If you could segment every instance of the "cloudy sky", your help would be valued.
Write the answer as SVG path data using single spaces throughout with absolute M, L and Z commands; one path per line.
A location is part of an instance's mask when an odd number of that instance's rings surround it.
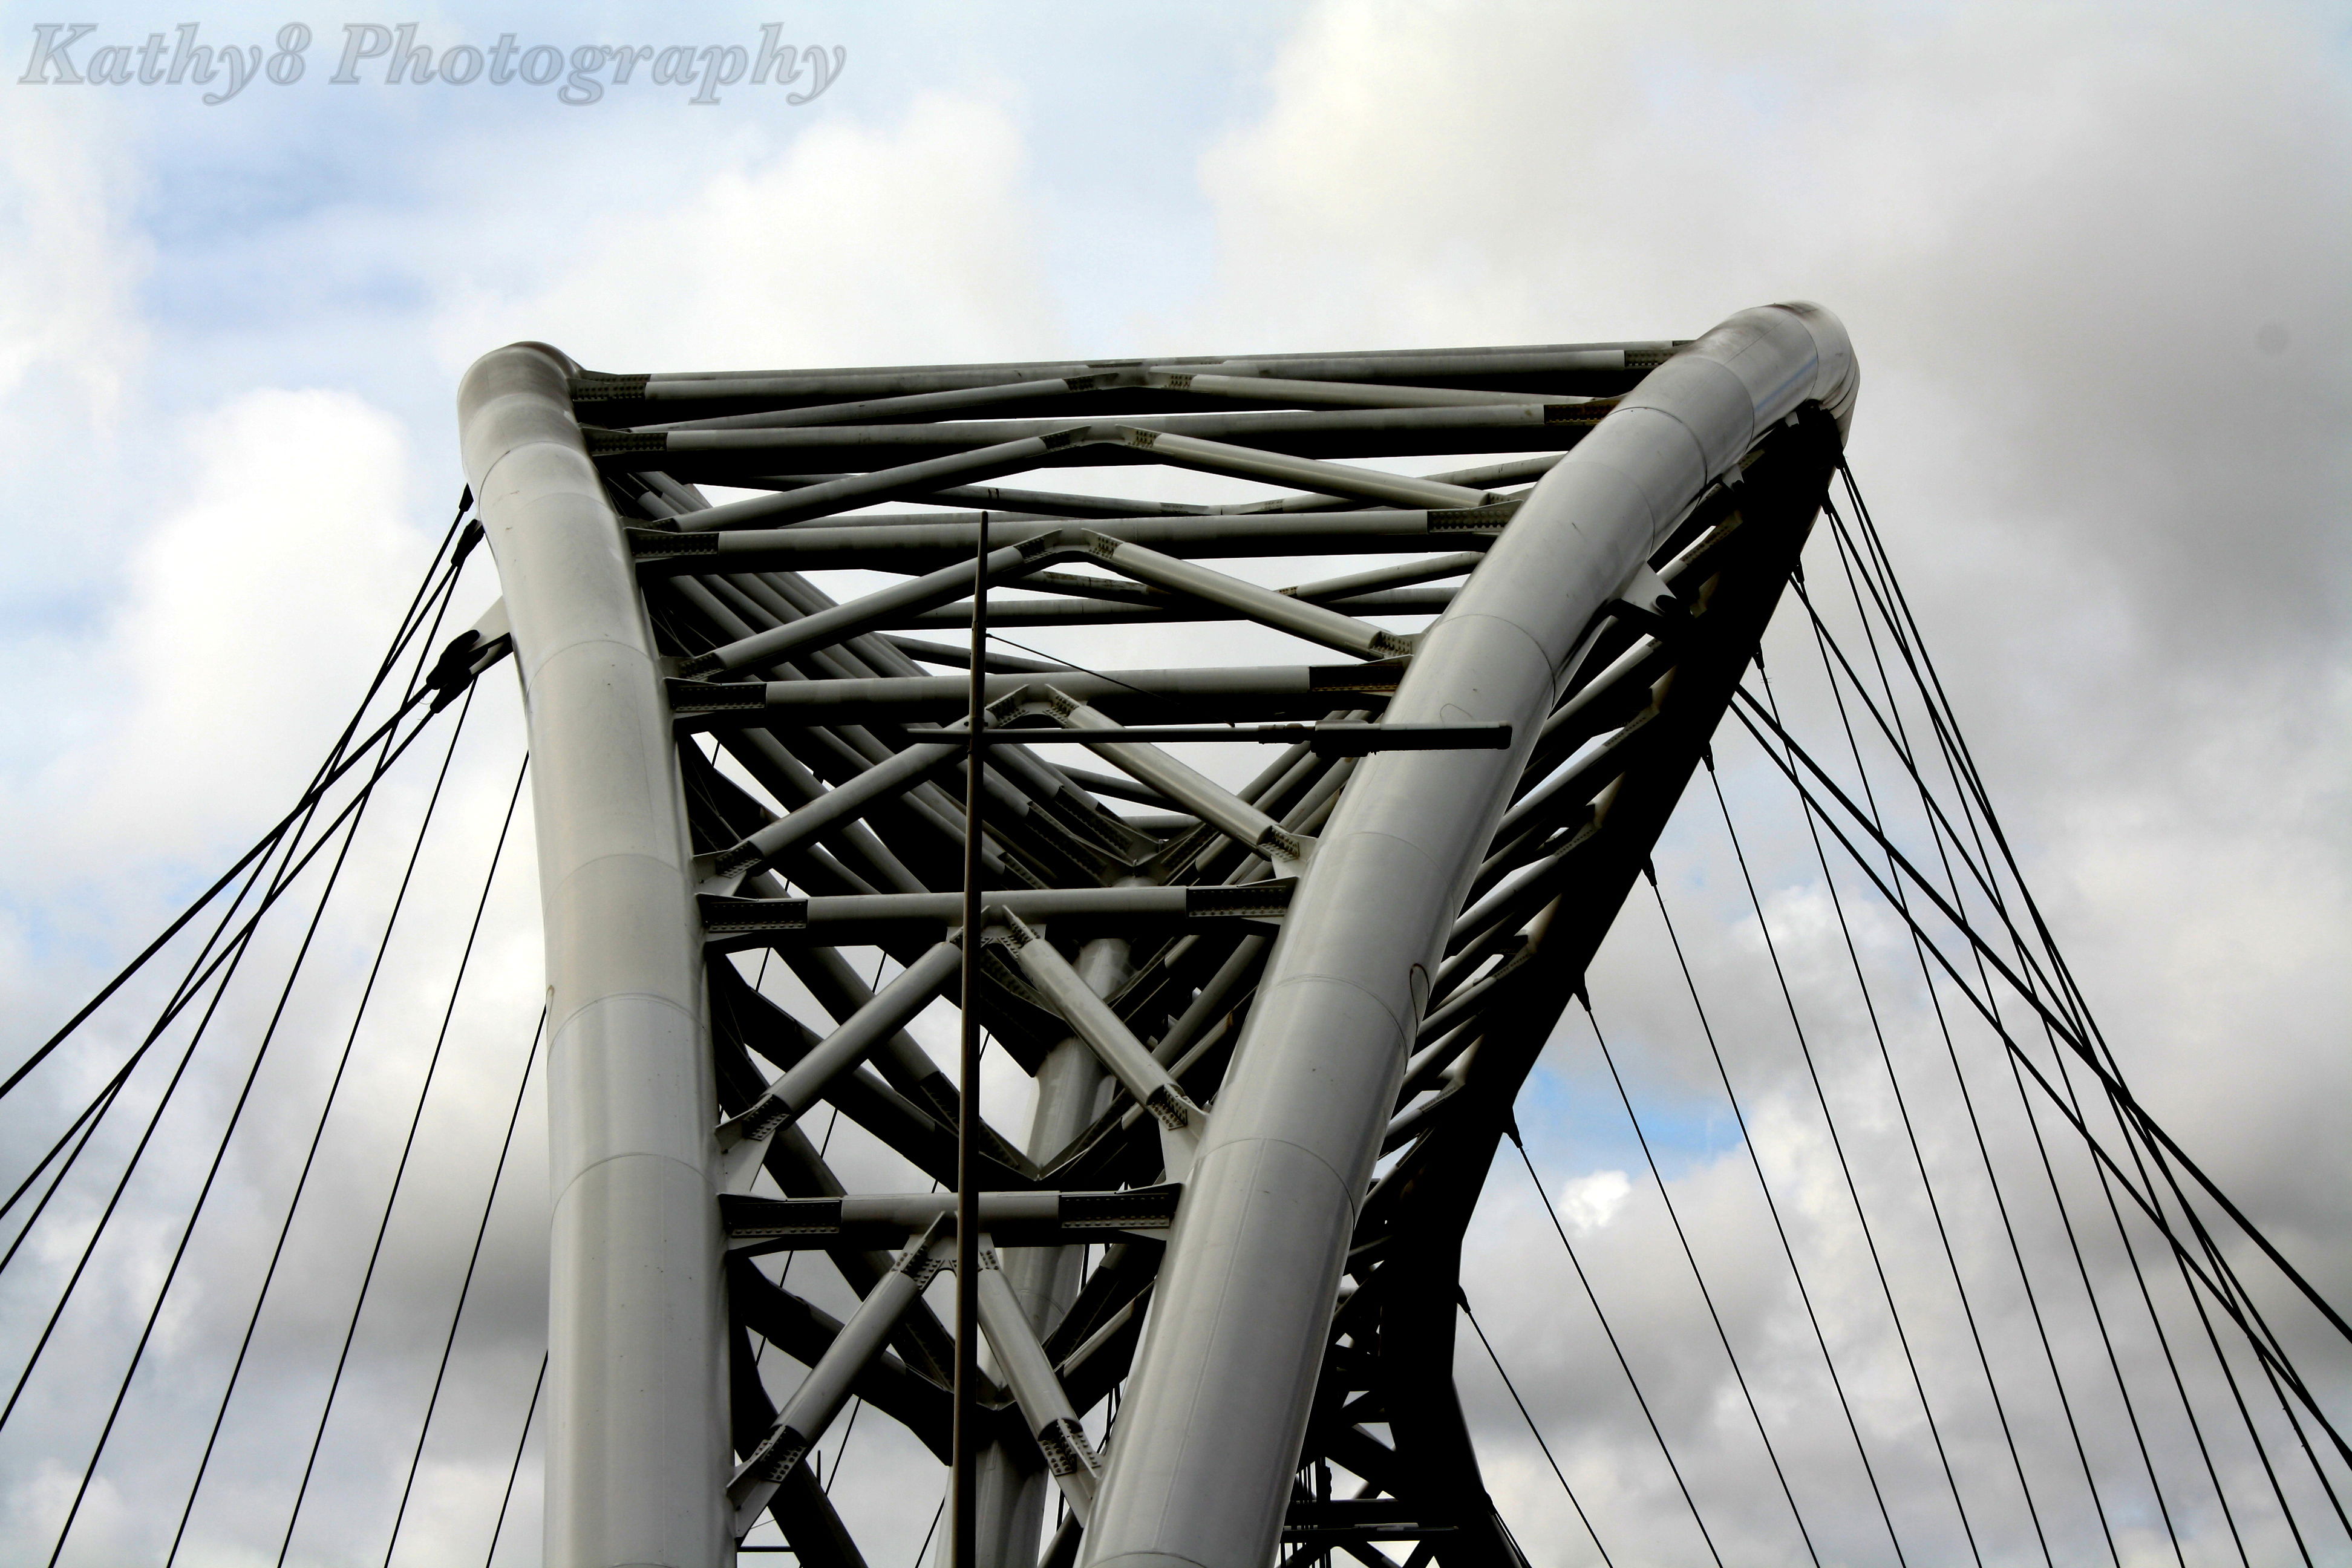
M 1864 370 L 1851 453 L 2031 879 L 2143 1099 L 2338 1301 L 2352 1299 L 2352 21 L 2339 5 L 1318 4 L 467 7 L 391 13 L 222 5 L 201 12 L 194 42 L 261 48 L 263 75 L 229 86 L 17 81 L 46 23 L 93 22 L 77 65 L 184 14 L 0 4 L 0 447 L 16 569 L 0 576 L 0 984 L 13 1062 L 299 790 L 396 619 L 460 486 L 452 394 L 478 353 L 520 337 L 623 371 L 1692 337 L 1733 310 L 1812 299 L 1846 322 Z M 1592 992 L 1768 1425 L 1780 1437 L 1824 1561 L 1891 1561 L 1654 906 L 1632 904 Z M 1913 1563 L 1967 1559 L 1710 796 L 1693 795 L 1659 859 Z M 1671 1232 L 1661 1196 L 1580 1015 L 1530 1086 L 1528 1147 L 1727 1556 L 1798 1563 L 1803 1552 Z M 1534 1191 L 1499 1164 L 1466 1282 L 1474 1306 L 1619 1563 L 1706 1560 Z M 491 888 L 468 1002 L 422 1144 L 438 1155 L 386 1265 L 442 1322 L 528 1048 L 537 985 L 527 805 Z M 394 974 L 334 1175 L 383 1191 L 520 756 L 511 685 L 486 686 L 453 764 L 444 835 L 420 868 L 414 985 Z M 147 1435 L 86 1506 L 68 1562 L 158 1561 L 241 1318 L 208 1302 L 262 1263 L 300 1152 L 256 1152 L 231 1176 L 210 1270 L 167 1321 Z M 427 1465 L 403 1563 L 478 1560 L 539 1349 L 535 1103 L 525 1096 L 456 1436 Z M 347 41 L 411 21 L 439 60 L 457 46 L 789 42 L 838 47 L 844 68 L 810 102 L 748 85 L 386 84 L 383 60 L 332 81 Z M 1818 1031 L 1832 1101 L 1898 1176 L 1909 1155 L 1875 1077 L 1810 844 L 1744 742 L 1725 742 L 1729 794 L 1754 833 L 1767 923 Z M 56 1353 L 74 1372 L 29 1390 L 0 1442 L 0 1562 L 43 1562 L 94 1431 L 84 1375 L 110 1392 L 169 1244 L 169 1180 L 129 1212 L 149 1229 L 95 1289 L 100 1320 Z M 289 1483 L 265 1459 L 315 1422 L 317 1403 L 366 1235 L 323 1226 L 272 1362 L 229 1439 L 219 1506 L 200 1512 L 182 1562 L 243 1563 L 273 1553 Z M 1892 1258 L 1987 1561 L 2040 1561 L 1937 1256 Z M 1475 1340 L 1461 1375 L 1506 1516 L 1539 1563 L 1599 1561 Z M 2215 1457 L 2243 1518 L 2210 1506 L 2185 1428 L 2160 1425 L 2155 1467 L 2175 1481 L 2187 1562 L 2293 1553 L 2244 1442 Z M 331 1443 L 323 1485 L 351 1525 L 299 1536 L 291 1562 L 379 1561 L 405 1458 L 360 1434 Z M 936 1483 L 861 1427 L 843 1504 L 887 1548 L 911 1562 Z M 1857 918 L 1897 1058 L 1926 1074 L 1940 1051 L 1900 930 Z M 2123 1562 L 2173 1561 L 2107 1405 L 2091 1463 L 2112 1477 Z M 438 1344 L 386 1308 L 362 1381 L 414 1433 L 415 1368 Z M 84 1227 L 18 1268 L 0 1295 L 11 1382 Z M 2106 1560 L 2080 1487 L 2045 1521 L 2061 1559 Z M 2019 1371 L 2035 1474 L 2075 1463 Z M 1963 1260 L 1999 1279 L 2000 1251 L 1982 1204 L 1955 1217 Z M 288 1060 L 288 1094 L 320 1092 L 341 1038 L 318 1034 Z M 388 889 L 405 841 L 362 839 L 354 877 Z M 534 1560 L 531 1482 L 519 1491 L 500 1561 Z M 2352 1414 L 2345 1358 L 2298 1340 L 2309 1371 Z M 1990 1335 L 2032 1332 L 2022 1297 L 1980 1292 Z M 1895 1233 L 1922 1224 L 1909 1186 L 1864 1193 Z M 1940 1115 L 1922 1133 L 1929 1165 L 1975 1157 Z M 2060 1354 L 2096 1358 L 2077 1287 Z M 2021 1120 L 1991 1133 L 2003 1169 L 2028 1170 Z M 413 820 L 431 783 L 426 758 L 387 813 Z M 2006 1074 L 1985 1041 L 1963 1038 L 1965 1071 Z M 2331 1522 L 2308 1543 L 2317 1561 L 2352 1561 Z M 2119 1353 L 2158 1388 L 2152 1340 Z

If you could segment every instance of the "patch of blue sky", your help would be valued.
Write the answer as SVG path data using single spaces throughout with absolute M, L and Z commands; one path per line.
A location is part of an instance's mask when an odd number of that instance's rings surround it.
M 155 320 L 174 322 L 163 352 L 184 351 L 193 360 L 215 362 L 214 350 L 235 353 L 235 344 L 258 337 L 268 341 L 273 381 L 300 373 L 285 367 L 284 353 L 305 372 L 304 338 L 336 329 L 331 342 L 313 342 L 320 358 L 342 366 L 338 382 L 352 374 L 352 333 L 410 326 L 431 311 L 436 287 L 399 257 L 350 256 L 325 268 L 305 268 L 275 265 L 264 258 L 234 253 L 193 261 L 157 274 L 145 287 L 143 303 Z M 239 365 L 233 356 L 221 368 L 232 374 L 261 365 Z
M 1571 1007 L 1543 1061 L 1531 1075 L 1517 1101 L 1517 1117 L 1539 1170 L 1555 1182 L 1601 1170 L 1620 1170 L 1638 1178 L 1647 1173 L 1647 1163 L 1636 1132 L 1578 1008 Z M 1737 1151 L 1742 1141 L 1737 1121 L 1720 1092 L 1710 1096 L 1639 1070 L 1644 1042 L 1630 1037 L 1611 1041 L 1650 1151 L 1667 1182 Z
M 1197 175 L 1200 161 L 1234 126 L 1254 121 L 1266 96 L 1266 68 L 1301 6 L 1262 5 L 1210 6 L 1215 26 L 1202 26 L 1200 15 L 1047 7 L 995 47 L 1013 44 L 1025 64 L 1018 113 L 1031 137 L 1034 179 L 1049 228 L 1046 259 L 1054 291 L 1075 339 L 1095 353 L 1171 352 L 1170 321 L 1208 291 L 1218 253 L 1213 207 Z
M 88 911 L 47 896 L 19 896 L 11 889 L 0 885 L 0 930 L 5 931 L 13 962 L 26 974 L 38 976 L 42 988 L 61 993 L 68 1007 L 86 999 L 110 964 L 120 964 L 152 939 L 155 931 L 127 931 L 83 919 Z M 159 880 L 164 894 L 158 903 L 191 903 L 219 874 L 189 868 L 175 875 L 168 872 Z M 63 1019 L 43 1005 L 35 1016 L 19 1009 L 0 1030 L 0 1038 L 13 1042 L 54 1026 Z M 14 1068 L 15 1058 L 0 1058 L 0 1072 Z
M 1024 185 L 1041 216 L 1040 259 L 1069 341 L 1038 352 L 1145 353 L 1200 347 L 1167 340 L 1213 280 L 1215 214 L 1197 175 L 1202 157 L 1267 94 L 1266 73 L 1297 5 L 1218 5 L 1179 25 L 1147 14 L 1069 5 L 983 15 L 956 5 L 797 6 L 785 38 L 845 49 L 847 68 L 821 99 L 793 108 L 770 89 L 726 88 L 715 105 L 689 105 L 682 89 L 637 81 L 583 108 L 557 103 L 552 88 L 386 84 L 381 59 L 358 67 L 359 83 L 331 82 L 352 17 L 315 17 L 302 80 L 286 86 L 259 79 L 231 102 L 206 107 L 190 85 L 105 89 L 125 136 L 133 220 L 153 256 L 138 300 L 174 404 L 215 399 L 257 377 L 343 385 L 408 413 L 403 382 L 441 382 L 421 331 L 452 276 L 530 269 L 532 258 L 509 253 L 517 226 L 470 221 L 488 203 L 547 200 L 545 192 L 507 191 L 500 168 L 537 168 L 623 218 L 644 202 L 693 188 L 698 148 L 713 172 L 744 155 L 769 156 L 827 121 L 888 122 L 922 92 L 974 94 L 995 101 L 1021 129 L 1027 157 Z M 488 47 L 501 32 L 566 47 L 635 41 L 756 46 L 770 12 L 748 6 L 709 6 L 686 18 L 635 7 L 521 6 L 486 19 L 423 16 L 418 45 Z M 234 5 L 208 16 L 199 36 L 209 43 L 273 46 L 281 17 Z M 146 18 L 102 23 L 89 43 L 136 41 L 152 28 Z M 354 373 L 353 336 L 383 353 L 378 374 Z M 480 247 L 456 266 L 436 247 Z

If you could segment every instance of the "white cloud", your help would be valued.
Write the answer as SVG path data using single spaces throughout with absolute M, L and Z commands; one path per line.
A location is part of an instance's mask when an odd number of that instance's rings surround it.
M 1567 1182 L 1560 1190 L 1557 1205 L 1562 1216 L 1580 1236 L 1608 1226 L 1617 1216 L 1633 1189 L 1626 1173 L 1621 1170 L 1601 1170 Z
M 925 93 L 886 128 L 842 119 L 815 125 L 775 153 L 737 151 L 671 199 L 617 214 L 601 205 L 573 215 L 574 228 L 545 237 L 546 253 L 561 263 L 547 275 L 512 282 L 471 282 L 459 291 L 433 328 L 446 364 L 456 370 L 489 347 L 524 337 L 554 342 L 593 368 L 635 371 L 939 362 L 1040 354 L 1055 338 L 1039 266 L 1034 213 L 1024 189 L 1027 152 L 1014 121 L 998 105 L 962 94 Z
M 29 104 L 19 92 L 10 101 L 8 135 L 0 141 L 0 400 L 8 400 L 33 384 L 64 386 L 103 429 L 110 424 L 144 340 L 133 294 L 154 260 L 152 244 L 126 210 L 139 185 L 136 166 L 106 105 L 81 96 L 41 97 Z
M 289 801 L 358 697 L 396 625 L 424 550 L 404 521 L 405 435 L 388 416 L 343 392 L 257 389 L 193 422 L 181 432 L 182 483 L 155 500 L 159 519 L 135 548 L 118 604 L 83 659 L 85 692 L 108 710 L 108 721 L 26 784 L 17 810 L 53 822 L 41 858 L 62 855 L 102 823 L 133 825 L 141 855 L 209 858 L 253 826 L 264 802 Z

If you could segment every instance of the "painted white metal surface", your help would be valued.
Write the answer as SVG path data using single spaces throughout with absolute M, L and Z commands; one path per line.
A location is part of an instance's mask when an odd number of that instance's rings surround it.
M 1737 463 L 1766 428 L 1811 400 L 1847 420 L 1856 389 L 1853 356 L 1841 323 L 1816 306 L 1789 305 L 1742 311 L 1661 365 L 1542 480 L 1469 582 L 1425 637 L 1386 715 L 1391 722 L 1509 721 L 1517 742 L 1508 752 L 1387 752 L 1365 758 L 1327 829 L 1292 903 L 1183 1197 L 1080 1561 L 1093 1568 L 1262 1568 L 1275 1552 L 1346 1252 L 1434 967 L 1468 883 L 1586 626 L 1709 484 Z
M 692 903 L 689 843 L 676 757 L 650 631 L 619 523 L 583 446 L 569 398 L 570 361 L 545 345 L 516 344 L 485 356 L 465 376 L 459 399 L 464 458 L 504 591 L 528 705 L 549 992 L 548 1044 L 552 1219 L 545 1562 L 553 1568 L 711 1568 L 733 1559 L 723 1487 L 729 1468 L 720 1225 L 713 1195 L 715 1093 L 705 1027 L 700 931 Z

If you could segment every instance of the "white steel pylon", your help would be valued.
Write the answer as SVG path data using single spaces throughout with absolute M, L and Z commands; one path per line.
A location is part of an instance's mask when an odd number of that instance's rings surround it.
M 547 1562 L 568 1568 L 716 1564 L 764 1516 L 812 1565 L 861 1561 L 803 1458 L 853 1394 L 946 1455 L 952 1349 L 922 1289 L 960 1245 L 980 1249 L 991 1390 L 979 1488 L 982 1562 L 1037 1563 L 1051 1488 L 1069 1504 L 1045 1562 L 1260 1568 L 1280 1542 L 1421 1540 L 1445 1563 L 1518 1560 L 1481 1485 L 1450 1377 L 1458 1242 L 1515 1095 L 1704 749 L 1780 595 L 1836 463 L 1857 380 L 1843 329 L 1816 306 L 1746 310 L 1691 342 L 645 377 L 591 374 L 546 345 L 514 344 L 478 362 L 460 392 L 464 450 L 528 699 L 547 951 L 553 1193 Z M 984 930 L 961 930 L 966 654 L 919 635 L 964 626 L 981 545 L 998 626 L 1248 621 L 1318 648 L 1298 663 L 1104 671 L 990 653 L 987 727 L 1034 733 L 987 746 Z M 968 952 L 988 1028 L 1038 1082 L 1026 1135 L 985 1137 L 980 1237 L 954 1237 L 949 1220 L 959 1092 L 904 1026 L 955 987 Z M 1031 469 L 1158 462 L 1278 486 L 1276 500 L 1216 507 L 997 487 Z M 903 1193 L 849 1194 L 795 1123 L 825 1100 L 906 1163 Z M 824 1251 L 861 1303 L 845 1322 L 783 1289 L 757 1260 L 784 1249 Z M 1162 746 L 1245 736 L 1282 746 L 1247 784 L 1222 784 Z M 1202 562 L 1319 556 L 1390 559 L 1278 590 Z M 794 1014 L 748 982 L 730 954 L 768 948 L 815 1006 Z M 803 1368 L 779 1405 L 751 1354 L 752 1333 Z M 1475 453 L 1480 466 L 1406 478 L 1359 460 Z M 896 574 L 836 599 L 825 573 Z M 877 984 L 843 956 L 864 949 L 898 968 Z M 1122 1388 L 1108 1443 L 1085 1426 Z M 1364 1484 L 1332 1498 L 1334 1466 Z M 701 483 L 751 493 L 712 505 Z

